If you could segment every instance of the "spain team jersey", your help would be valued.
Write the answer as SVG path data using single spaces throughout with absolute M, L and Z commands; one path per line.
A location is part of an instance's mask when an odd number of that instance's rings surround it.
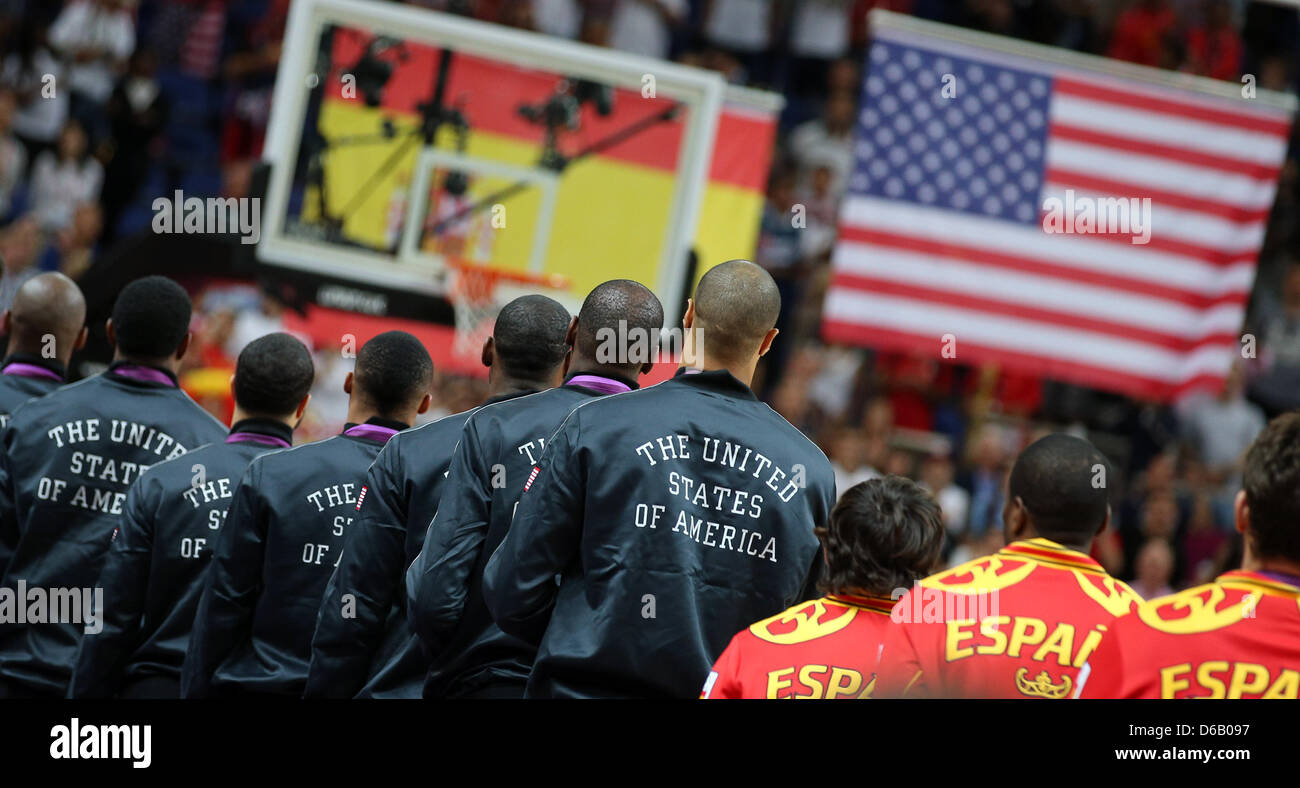
M 1042 538 L 1014 542 L 1000 551 L 926 578 L 907 593 L 894 608 L 881 655 L 875 697 L 1067 698 L 1072 695 L 1080 669 L 1102 640 L 1108 622 L 1138 605 L 1140 598 L 1126 585 L 1112 577 L 1091 557 Z
M 1296 698 L 1300 689 L 1300 585 L 1261 573 L 1231 570 L 1210 583 L 1146 602 L 1134 613 L 1118 619 L 1081 672 L 1079 698 Z
M 894 603 L 890 598 L 833 595 L 798 604 L 737 634 L 714 665 L 701 694 L 701 699 L 869 698 L 874 682 L 874 673 L 883 634 L 890 623 L 889 613 Z

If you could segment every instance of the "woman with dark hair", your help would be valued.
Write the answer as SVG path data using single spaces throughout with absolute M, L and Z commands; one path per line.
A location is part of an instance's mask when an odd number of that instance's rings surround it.
M 876 662 L 895 601 L 916 582 L 934 570 L 943 543 L 944 527 L 939 506 L 926 490 L 905 477 L 889 476 L 856 484 L 843 494 L 831 513 L 828 527 L 816 529 L 822 542 L 825 565 L 820 589 L 826 596 L 794 606 L 737 634 L 716 662 L 703 687 L 703 699 L 765 698 L 865 698 L 873 691 Z
M 61 231 L 71 224 L 78 205 L 98 200 L 103 178 L 103 168 L 97 160 L 90 156 L 86 132 L 76 120 L 69 120 L 63 127 L 54 150 L 43 152 L 37 159 L 33 168 L 31 183 L 31 209 L 44 232 L 51 233 Z

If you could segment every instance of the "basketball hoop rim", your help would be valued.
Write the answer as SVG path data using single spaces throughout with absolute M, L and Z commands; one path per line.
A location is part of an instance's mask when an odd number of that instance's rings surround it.
M 569 279 L 561 274 L 528 272 L 460 259 L 448 258 L 445 262 L 448 269 L 462 275 L 482 276 L 493 285 L 500 281 L 505 281 L 557 290 L 567 290 L 569 286 Z

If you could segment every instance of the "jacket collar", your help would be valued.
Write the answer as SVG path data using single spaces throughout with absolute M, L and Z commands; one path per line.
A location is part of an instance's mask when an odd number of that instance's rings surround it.
M 518 389 L 491 397 L 485 400 L 481 405 L 488 405 L 516 398 L 522 396 L 529 395 L 541 391 L 538 389 Z
M 759 399 L 749 386 L 739 380 L 726 370 L 700 370 L 681 366 L 674 375 L 672 381 L 711 391 L 727 396 L 755 401 Z
M 1275 573 L 1240 570 L 1233 570 L 1224 573 L 1217 578 L 1216 582 L 1223 583 L 1234 583 L 1251 585 L 1264 591 L 1287 596 L 1300 597 L 1300 578 Z
M 827 600 L 840 604 L 889 615 L 897 601 L 889 597 L 843 593 L 827 594 Z
M 116 379 L 127 383 L 149 387 L 179 388 L 179 383 L 175 374 L 170 370 L 161 367 L 123 360 L 114 362 L 110 365 L 106 373 Z
M 1035 538 L 1010 543 L 996 554 L 1017 559 L 1028 559 L 1045 565 L 1063 569 L 1076 569 L 1082 571 L 1105 574 L 1104 568 L 1096 561 L 1086 554 L 1067 548 L 1053 541 L 1042 538 Z
M 56 380 L 60 382 L 66 381 L 66 369 L 63 364 L 54 359 L 45 358 L 37 354 L 16 352 L 0 360 L 0 374 Z
M 346 436 L 381 443 L 385 443 L 395 434 L 410 427 L 407 423 L 380 417 L 372 417 L 363 424 L 346 423 L 342 434 Z
M 287 424 L 272 419 L 252 418 L 245 418 L 232 425 L 225 443 L 252 443 L 283 448 L 291 448 L 293 431 Z
M 572 373 L 567 376 L 563 385 L 586 389 L 599 392 L 603 394 L 618 393 L 639 388 L 638 382 L 615 374 L 577 371 Z

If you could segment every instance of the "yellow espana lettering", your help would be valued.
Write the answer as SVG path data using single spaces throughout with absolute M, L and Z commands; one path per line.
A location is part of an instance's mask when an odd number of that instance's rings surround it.
M 792 676 L 795 668 L 791 667 L 768 672 L 767 699 L 775 699 L 779 697 L 779 692 L 784 689 L 792 686 L 792 678 L 786 678 Z
M 1042 620 L 1030 617 L 1018 617 L 1014 618 L 1013 630 L 1009 642 L 1007 654 L 1012 657 L 1019 657 L 1024 645 L 1036 645 L 1042 642 L 1047 634 L 1047 626 Z
M 862 676 L 856 671 L 849 669 L 832 666 L 826 694 L 826 699 L 832 699 L 842 695 L 854 695 L 862 685 Z
M 1190 663 L 1177 664 L 1160 669 L 1161 681 L 1161 695 L 1163 699 L 1171 699 L 1175 697 L 1176 693 L 1189 688 L 1189 680 L 1183 676 L 1190 673 L 1191 667 Z
M 799 679 L 801 683 L 811 691 L 810 694 L 796 696 L 800 698 L 813 699 L 822 699 L 824 690 L 823 684 L 812 675 L 816 673 L 825 673 L 829 668 L 824 665 L 820 665 L 808 664 L 799 669 Z
M 953 620 L 946 623 L 947 630 L 946 637 L 946 661 L 951 662 L 970 656 L 975 653 L 973 647 L 960 648 L 960 643 L 974 638 L 974 632 L 962 628 L 974 624 L 974 620 Z
M 1007 637 L 1001 628 L 1010 623 L 1010 616 L 997 616 L 984 619 L 980 625 L 980 633 L 985 637 L 993 641 L 991 644 L 982 644 L 975 649 L 978 653 L 984 655 L 995 655 L 1004 653 L 1007 645 Z
M 1292 669 L 1284 669 L 1262 698 L 1267 699 L 1297 699 L 1300 692 L 1300 673 Z
M 1236 663 L 1233 668 L 1227 696 L 1230 699 L 1241 699 L 1246 693 L 1262 693 L 1268 685 L 1269 672 L 1264 666 L 1252 663 Z
M 1062 623 L 1057 626 L 1039 649 L 1032 656 L 1033 661 L 1046 661 L 1048 655 L 1055 654 L 1057 665 L 1066 666 L 1070 664 L 1073 648 L 1075 628 L 1071 624 Z
M 1218 673 L 1226 673 L 1231 665 L 1226 661 L 1208 661 L 1200 664 L 1197 669 L 1197 681 L 1200 686 L 1210 691 L 1210 695 L 1200 696 L 1212 699 L 1223 699 L 1226 693 L 1225 684 L 1221 679 L 1213 674 Z
M 1073 661 L 1072 665 L 1077 668 L 1081 668 L 1093 651 L 1099 646 L 1102 639 L 1102 633 L 1108 629 L 1105 625 L 1099 625 L 1089 632 Z

